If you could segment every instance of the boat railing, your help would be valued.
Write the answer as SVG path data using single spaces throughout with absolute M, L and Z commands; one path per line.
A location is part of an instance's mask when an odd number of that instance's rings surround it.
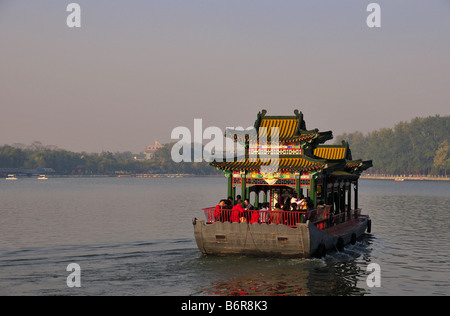
M 203 208 L 208 225 L 217 222 L 235 222 L 242 223 L 244 222 L 249 223 L 272 224 L 283 224 L 295 228 L 297 223 L 305 223 L 306 221 L 305 216 L 307 211 L 282 211 L 260 210 L 247 210 L 243 211 L 227 209 L 220 209 L 216 210 L 215 207 Z
M 216 209 L 215 207 L 211 207 L 202 209 L 205 214 L 207 224 L 211 224 L 215 222 L 225 222 L 271 224 L 278 224 L 285 225 L 289 227 L 297 227 L 297 223 L 305 223 L 309 221 L 319 229 L 323 229 L 331 227 L 359 217 L 361 209 L 351 210 L 331 216 L 331 205 L 325 205 L 309 211 L 284 211 L 262 210 L 247 210 L 243 211 L 228 209 Z
M 330 215 L 331 206 L 326 205 L 322 217 L 317 214 L 312 222 L 316 227 L 320 229 L 324 229 L 356 219 L 361 215 L 361 209 L 348 210 L 348 209 L 344 212 L 339 213 L 334 215 Z M 317 210 L 311 211 L 313 212 Z

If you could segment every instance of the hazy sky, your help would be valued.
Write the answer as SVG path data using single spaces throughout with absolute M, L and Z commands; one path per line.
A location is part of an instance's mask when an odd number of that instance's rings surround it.
M 74 1 L 52 0 L 0 0 L 0 144 L 40 142 L 75 151 L 99 152 L 103 150 L 140 152 L 156 140 L 169 142 L 172 129 L 183 125 L 193 130 L 193 118 L 203 118 L 203 126 L 233 127 L 253 125 L 258 111 L 266 108 L 269 115 L 293 115 L 294 108 L 303 111 L 308 129 L 332 130 L 335 135 L 358 130 L 367 132 L 419 117 L 450 114 L 450 0 L 403 0 L 375 1 L 353 0 L 154 0 L 94 0 Z M 71 1 L 81 5 L 81 28 L 69 28 L 66 23 L 67 16 L 66 7 Z M 368 28 L 366 7 L 373 1 L 381 5 L 381 28 Z

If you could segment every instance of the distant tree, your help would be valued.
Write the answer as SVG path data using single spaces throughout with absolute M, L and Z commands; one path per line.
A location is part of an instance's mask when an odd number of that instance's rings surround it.
M 436 152 L 435 156 L 434 157 L 434 167 L 437 171 L 439 173 L 443 171 L 444 175 L 447 176 L 447 171 L 450 170 L 450 149 L 449 142 L 445 139 L 440 145 Z
M 7 145 L 0 147 L 0 168 L 19 168 L 24 165 L 24 164 L 27 159 L 27 155 L 25 151 L 19 148 L 17 148 Z

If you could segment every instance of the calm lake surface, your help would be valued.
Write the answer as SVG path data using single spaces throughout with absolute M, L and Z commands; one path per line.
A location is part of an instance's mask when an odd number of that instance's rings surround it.
M 23 178 L 16 181 L 0 180 L 0 295 L 228 295 L 232 294 L 297 295 L 450 295 L 450 182 L 418 181 L 360 180 L 360 208 L 372 218 L 372 232 L 342 252 L 331 253 L 321 259 L 289 259 L 203 256 L 196 246 L 193 233 L 192 217 L 205 218 L 201 208 L 215 205 L 219 199 L 226 197 L 226 179 L 222 178 L 53 178 L 46 180 Z M 81 268 L 81 288 L 68 288 L 66 281 L 70 273 L 65 270 L 70 263 L 77 263 Z M 369 287 L 366 281 L 373 270 L 366 271 L 371 262 L 380 265 L 381 287 Z

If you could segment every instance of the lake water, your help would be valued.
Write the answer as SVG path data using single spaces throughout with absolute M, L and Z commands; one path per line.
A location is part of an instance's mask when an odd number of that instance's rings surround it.
M 196 246 L 193 234 L 192 217 L 205 218 L 201 208 L 214 205 L 226 195 L 226 179 L 221 178 L 52 178 L 45 180 L 26 178 L 15 181 L 0 180 L 0 295 L 218 295 L 249 294 L 282 295 L 450 295 L 450 182 L 414 181 L 360 180 L 359 206 L 372 218 L 372 233 L 365 236 L 354 245 L 320 259 L 291 259 L 203 256 Z M 66 281 L 70 273 L 66 269 L 71 262 L 80 265 L 81 287 L 68 288 Z M 367 268 L 372 262 L 380 266 L 380 287 L 369 287 L 367 281 L 373 272 Z

